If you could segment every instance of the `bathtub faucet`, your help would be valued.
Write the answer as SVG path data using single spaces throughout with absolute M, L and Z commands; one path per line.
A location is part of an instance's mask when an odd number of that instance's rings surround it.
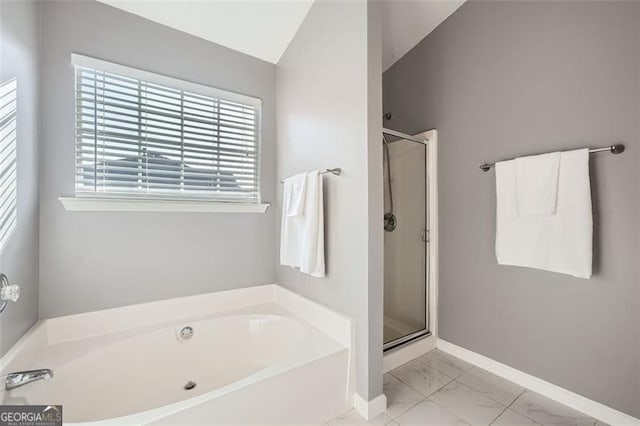
M 33 370 L 14 372 L 7 375 L 5 381 L 5 389 L 8 391 L 23 386 L 32 382 L 40 380 L 51 379 L 54 375 L 52 370 L 48 369 L 40 369 L 36 370 Z

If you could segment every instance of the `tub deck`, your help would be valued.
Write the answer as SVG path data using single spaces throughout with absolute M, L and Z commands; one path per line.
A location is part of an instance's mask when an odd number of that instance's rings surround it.
M 338 314 L 274 285 L 270 285 L 119 308 L 41 321 L 3 360 L 1 374 L 24 369 L 51 368 L 55 374 L 53 379 L 28 385 L 0 395 L 3 404 L 62 404 L 65 423 L 115 424 L 256 423 L 323 423 L 348 409 L 353 395 L 351 341 L 352 322 Z M 183 340 L 178 335 L 184 326 L 191 326 L 195 332 L 191 339 Z M 183 389 L 189 380 L 197 385 L 191 389 Z

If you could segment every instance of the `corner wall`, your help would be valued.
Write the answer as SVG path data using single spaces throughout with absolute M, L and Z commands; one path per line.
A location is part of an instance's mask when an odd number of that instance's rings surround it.
M 381 394 L 383 387 L 383 334 L 384 268 L 384 235 L 382 219 L 384 210 L 383 179 L 382 113 L 382 2 L 375 0 L 368 0 L 367 5 L 367 149 L 367 160 L 368 180 L 367 184 L 368 226 L 368 303 L 369 307 L 368 318 L 368 338 L 369 400 Z
M 38 320 L 38 169 L 40 140 L 40 81 L 39 58 L 40 53 L 39 30 L 40 20 L 39 5 L 36 1 L 0 1 L 0 85 L 15 78 L 17 82 L 16 138 L 17 158 L 16 168 L 17 172 L 17 216 L 16 227 L 5 246 L 0 252 L 0 272 L 5 273 L 12 284 L 20 284 L 21 294 L 17 303 L 10 302 L 0 317 L 0 358 Z
M 368 31 L 378 31 L 376 20 L 365 1 L 341 2 L 318 0 L 314 4 L 279 63 L 277 69 L 277 180 L 305 170 L 341 167 L 342 176 L 325 176 L 325 240 L 327 276 L 323 279 L 313 278 L 289 267 L 279 266 L 278 283 L 304 296 L 347 314 L 356 320 L 356 392 L 366 400 L 373 399 L 382 393 L 382 282 L 377 270 L 381 264 L 382 232 L 371 232 L 369 224 L 380 221 L 382 209 L 382 163 L 380 138 L 381 118 L 381 62 L 369 49 L 375 52 L 378 35 Z M 280 222 L 282 192 L 279 187 L 277 217 Z M 368 168 L 370 162 L 380 162 L 372 169 Z
M 55 1 L 42 2 L 43 68 L 43 102 L 42 106 L 43 156 L 41 179 L 41 239 L 40 256 L 41 316 L 45 318 L 151 301 L 275 282 L 276 270 L 272 254 L 276 243 L 273 206 L 265 214 L 104 212 L 74 212 L 65 210 L 57 198 L 74 194 L 74 74 L 69 55 L 74 52 L 181 79 L 261 98 L 263 102 L 261 153 L 262 199 L 266 202 L 275 202 L 275 65 L 260 60 L 94 1 Z
M 394 114 L 390 126 L 410 134 L 436 127 L 439 135 L 439 200 L 440 234 L 439 333 L 442 338 L 624 412 L 640 418 L 640 288 L 639 277 L 640 159 L 640 2 L 603 2 L 469 1 L 384 74 L 384 110 Z M 594 223 L 594 275 L 589 281 L 532 269 L 496 265 L 495 252 L 495 173 L 478 170 L 481 163 L 522 155 L 590 146 L 603 146 L 622 141 L 628 150 L 619 157 L 601 153 L 590 158 Z

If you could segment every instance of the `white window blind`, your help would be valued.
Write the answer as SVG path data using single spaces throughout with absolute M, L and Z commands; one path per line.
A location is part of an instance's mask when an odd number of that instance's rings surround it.
M 0 83 L 0 250 L 4 249 L 17 226 L 17 93 L 18 87 L 16 78 Z
M 260 203 L 259 171 L 260 157 L 260 122 L 261 100 L 254 98 L 73 54 L 71 59 L 75 67 L 76 101 L 76 195 L 208 200 L 219 202 L 244 203 Z

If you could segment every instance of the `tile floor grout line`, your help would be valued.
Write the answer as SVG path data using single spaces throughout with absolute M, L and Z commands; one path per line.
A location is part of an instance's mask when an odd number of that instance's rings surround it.
M 526 392 L 530 392 L 534 394 L 542 397 L 549 400 L 557 405 L 559 405 L 572 411 L 574 411 L 583 416 L 585 416 L 593 420 L 594 420 L 593 426 L 595 426 L 599 420 L 587 414 L 580 411 L 567 406 L 552 399 L 546 397 L 530 389 L 526 388 L 523 391 L 510 406 Z M 527 415 L 515 410 L 512 410 L 515 412 L 539 425 L 542 425 L 538 421 L 533 419 Z
M 510 402 L 499 415 L 490 422 L 490 425 L 494 424 L 496 420 L 510 408 L 521 395 L 528 389 L 524 388 L 523 389 L 516 397 Z M 529 418 L 525 416 L 522 417 L 524 417 L 532 421 L 534 420 Z M 522 415 L 519 413 L 518 413 L 518 414 Z
M 435 367 L 427 364 L 420 359 L 431 353 L 438 353 L 443 354 L 443 358 L 454 358 L 455 360 L 459 360 L 471 366 L 467 369 L 462 368 L 454 364 L 454 368 L 458 368 L 463 369 L 461 373 L 454 377 L 454 380 L 461 376 L 468 371 L 475 367 L 474 365 L 462 360 L 458 358 L 440 351 L 436 347 L 436 349 L 430 351 L 416 358 L 415 359 L 427 366 L 433 369 L 446 376 L 450 376 L 447 374 Z
M 431 399 L 433 395 L 440 391 L 445 387 L 455 381 L 460 384 L 470 389 L 475 392 L 479 392 L 456 380 L 469 371 L 476 367 L 472 363 L 468 369 L 462 369 L 463 371 L 455 377 L 453 377 L 432 366 L 421 360 L 421 358 L 432 352 L 437 351 L 437 349 L 435 349 L 419 356 L 403 364 L 388 372 L 393 377 L 415 391 L 419 394 L 424 397 L 424 398 L 395 418 L 388 416 L 390 418 L 394 421 L 402 415 L 406 413 L 411 409 L 423 402 L 428 400 L 448 412 L 456 418 L 465 422 L 467 422 L 460 417 Z M 420 391 L 409 384 L 400 378 L 393 374 L 393 371 L 414 361 L 416 361 L 426 368 L 431 369 L 450 379 L 441 386 L 426 396 Z M 443 356 L 459 359 L 443 353 Z M 498 401 L 494 401 L 501 405 Z
M 502 406 L 505 406 L 505 404 L 490 397 L 466 384 L 461 382 L 456 379 L 454 379 L 455 382 L 459 384 L 474 392 L 479 394 Z M 510 406 L 511 404 L 507 405 Z M 520 393 L 518 396 L 519 397 Z
M 430 398 L 427 398 L 427 400 L 431 402 L 440 408 L 446 411 L 450 414 L 457 419 L 458 419 L 469 425 L 471 425 L 471 423 L 469 423 L 458 415 L 452 412 L 452 411 L 445 407 L 439 404 L 435 401 Z
M 496 421 L 498 417 L 504 413 L 508 409 L 526 392 L 531 392 L 540 395 L 536 392 L 523 386 L 523 389 L 513 401 L 507 405 L 507 406 L 499 416 L 494 419 L 492 423 Z M 540 424 L 535 420 L 515 410 L 511 410 L 513 411 L 538 425 Z M 580 410 L 575 410 L 588 417 L 594 420 L 593 426 L 597 426 L 599 420 L 593 417 L 579 411 Z M 495 375 L 489 371 L 474 365 L 468 370 L 466 372 L 470 371 L 476 368 L 489 373 Z M 511 383 L 517 384 L 501 377 L 496 375 L 498 377 Z M 500 403 L 500 401 L 497 401 L 486 394 L 485 396 L 495 401 Z M 567 407 L 566 405 L 560 403 L 560 405 Z M 462 376 L 459 376 L 455 379 L 460 383 L 457 379 Z M 476 390 L 469 386 L 468 387 L 474 390 Z M 481 393 L 483 392 L 477 391 Z
M 504 404 L 481 391 L 477 390 L 473 387 L 464 383 L 459 380 L 463 375 L 474 369 L 494 374 L 478 366 L 471 364 L 469 368 L 465 369 L 452 362 L 451 365 L 456 369 L 463 369 L 461 373 L 453 377 L 445 373 L 428 362 L 421 359 L 434 351 L 430 351 L 397 367 L 393 370 L 387 373 L 401 384 L 407 387 L 419 395 L 421 399 L 408 406 L 409 407 L 393 417 L 385 410 L 385 414 L 390 420 L 384 425 L 400 425 L 398 419 L 419 405 L 428 401 L 459 420 L 466 423 L 467 422 L 449 409 L 437 403 L 432 397 L 443 390 L 447 386 L 454 382 L 504 407 L 499 413 L 488 425 L 494 425 L 497 420 L 509 410 L 532 422 L 536 425 L 540 425 L 539 422 L 520 412 L 511 408 L 525 393 L 530 392 L 537 395 L 537 393 L 525 387 L 517 395 L 509 404 Z M 426 395 L 393 373 L 393 371 L 415 361 L 416 361 L 428 370 L 438 373 L 448 379 L 445 383 L 427 395 Z M 593 421 L 592 426 L 598 426 L 599 419 L 586 415 Z M 458 359 L 441 351 L 443 358 Z M 514 383 L 506 379 L 501 378 L 508 382 Z M 420 372 L 418 369 L 418 375 L 421 376 Z M 331 421 L 326 424 L 331 425 Z
M 533 392 L 530 389 L 523 387 L 523 389 L 516 397 L 513 401 L 511 401 L 497 417 L 493 419 L 490 425 L 492 424 L 505 412 L 527 391 Z M 485 394 L 474 389 L 470 386 L 468 386 L 458 380 L 457 379 L 463 375 L 464 373 L 454 379 L 456 382 L 461 384 L 467 387 L 472 390 L 484 395 Z M 536 424 L 540 424 L 538 422 L 525 415 L 524 415 L 517 411 L 513 410 L 513 411 L 522 416 L 528 419 Z M 465 370 L 465 373 L 471 370 L 477 368 L 483 371 L 487 371 L 491 374 L 494 374 L 475 365 L 472 365 L 470 369 Z M 504 405 L 499 401 L 497 401 L 489 396 L 485 395 L 488 398 L 502 405 Z M 596 426 L 597 418 L 593 425 Z
M 445 383 L 441 386 L 432 392 L 428 395 L 426 395 L 419 390 L 415 388 L 410 384 L 406 382 L 400 378 L 392 374 L 393 369 L 392 371 L 388 373 L 401 382 L 405 384 L 415 391 L 419 393 L 420 395 L 424 396 L 425 399 L 430 397 L 432 395 L 437 392 L 450 383 L 456 379 L 451 377 L 437 370 L 439 373 L 450 379 L 450 380 Z M 432 368 L 434 367 L 430 367 L 428 368 Z
M 395 420 L 419 404 L 423 402 L 429 398 L 423 397 L 422 399 L 416 402 L 408 408 L 395 417 L 393 417 L 388 414 L 386 415 L 389 417 L 394 420 Z M 419 395 L 423 396 L 422 394 Z M 387 411 L 384 412 L 387 413 Z
M 434 404 L 460 420 L 465 421 L 448 409 L 442 406 L 432 399 L 434 395 L 441 391 L 447 386 L 454 382 L 470 390 L 483 396 L 504 407 L 501 411 L 489 424 L 493 425 L 506 411 L 510 409 L 515 413 L 527 419 L 537 425 L 541 424 L 535 420 L 511 408 L 526 392 L 534 392 L 525 387 L 518 394 L 510 403 L 505 406 L 502 402 L 498 401 L 482 392 L 458 380 L 461 377 L 466 373 L 476 368 L 482 371 L 488 371 L 470 363 L 470 368 L 464 369 L 452 362 L 452 366 L 456 369 L 461 369 L 462 372 L 453 377 L 437 368 L 427 361 L 422 359 L 430 353 L 434 353 L 434 351 L 430 351 L 395 368 L 396 369 L 415 361 L 425 367 L 441 374 L 449 380 L 432 392 L 426 395 L 394 374 L 392 369 L 389 374 L 403 384 L 420 394 L 423 398 L 415 403 L 395 417 L 387 416 L 392 420 L 387 424 L 398 423 L 397 419 L 411 410 L 421 403 L 428 401 Z M 451 358 L 457 361 L 457 358 L 442 352 L 444 358 Z M 599 420 L 588 415 L 593 421 L 593 426 L 597 426 Z
M 452 377 L 449 374 L 445 373 L 439 369 L 431 365 L 427 362 L 420 359 L 420 358 L 424 357 L 431 352 L 427 352 L 429 353 L 423 355 L 418 358 L 417 357 L 418 363 L 419 362 L 425 366 L 434 370 L 448 377 Z M 453 377 L 454 379 L 459 376 L 464 373 L 462 373 L 457 376 Z
M 500 406 L 504 406 L 504 404 L 489 397 L 467 385 L 455 379 L 454 380 L 458 384 L 463 386 L 472 391 L 479 394 L 500 405 Z M 515 398 L 514 400 L 514 401 L 503 409 L 489 424 L 491 425 L 499 416 L 503 414 L 510 405 L 514 402 L 515 402 Z M 517 399 L 524 391 L 522 391 L 516 398 Z
M 498 400 L 482 391 L 464 383 L 459 380 L 464 374 L 455 379 L 458 382 L 477 392 L 498 403 L 502 405 L 507 405 L 509 408 L 513 403 L 517 399 L 528 389 L 517 384 L 501 377 L 479 367 L 474 366 L 472 369 L 478 368 L 480 370 L 488 373 L 491 375 L 495 376 L 500 379 L 508 382 L 522 388 L 523 390 L 519 392 L 515 398 L 509 404 L 505 404 L 501 401 Z M 472 370 L 470 368 L 467 372 Z

